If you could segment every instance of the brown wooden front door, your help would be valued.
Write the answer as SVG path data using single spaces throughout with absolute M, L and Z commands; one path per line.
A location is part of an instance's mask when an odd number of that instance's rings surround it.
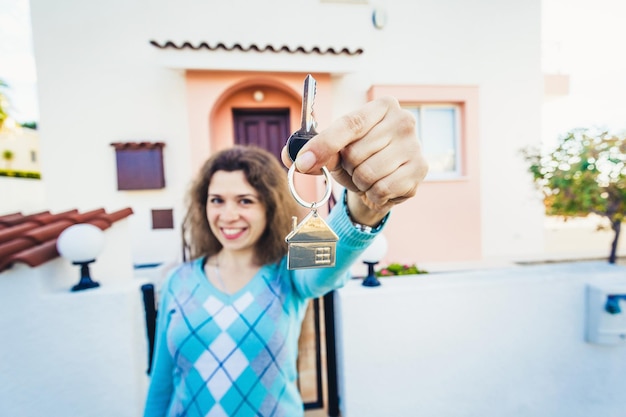
M 281 150 L 290 134 L 290 120 L 289 109 L 233 109 L 233 114 L 235 138 L 235 144 L 248 145 L 256 145 L 269 151 L 273 154 L 280 160 Z

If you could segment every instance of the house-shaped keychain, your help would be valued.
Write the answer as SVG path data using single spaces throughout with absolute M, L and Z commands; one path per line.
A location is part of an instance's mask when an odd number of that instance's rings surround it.
M 330 267 L 335 266 L 336 244 L 338 237 L 334 232 L 319 215 L 316 210 L 312 210 L 302 221 L 301 223 L 297 225 L 297 217 L 293 217 L 293 230 L 289 233 L 285 239 L 288 245 L 288 251 L 287 255 L 288 269 L 302 269 L 307 268 Z

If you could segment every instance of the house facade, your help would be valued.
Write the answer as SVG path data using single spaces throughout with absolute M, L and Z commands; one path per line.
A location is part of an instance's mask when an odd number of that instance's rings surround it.
M 39 138 L 36 130 L 24 127 L 16 126 L 6 127 L 0 130 L 0 154 L 3 158 L 0 166 L 0 170 L 10 171 L 19 171 L 33 173 L 39 173 L 40 169 L 39 160 Z
M 432 170 L 413 199 L 395 208 L 385 232 L 389 243 L 388 260 L 402 262 L 460 262 L 531 257 L 543 251 L 543 209 L 518 150 L 540 141 L 543 80 L 540 65 L 540 1 L 447 0 L 442 2 L 393 0 L 381 3 L 364 0 L 186 1 L 111 1 L 104 3 L 30 0 L 39 92 L 42 177 L 49 210 L 132 207 L 134 214 L 129 220 L 133 263 L 140 265 L 180 260 L 184 197 L 194 174 L 211 153 L 238 143 L 257 143 L 275 152 L 300 125 L 302 81 L 309 72 L 318 80 L 314 112 L 321 131 L 335 119 L 380 96 L 393 95 L 417 118 L 420 138 Z M 120 179 L 119 149 L 158 149 L 161 155 L 140 172 L 152 175 L 144 188 L 127 189 Z M 296 179 L 304 197 L 324 194 L 321 179 L 308 175 Z M 128 164 L 131 168 L 145 162 L 142 155 Z
M 0 320 L 8 341 L 3 374 L 11 375 L 9 387 L 0 394 L 8 413 L 140 416 L 147 386 L 148 348 L 140 284 L 164 280 L 166 267 L 182 258 L 181 237 L 185 194 L 196 171 L 212 153 L 237 143 L 258 143 L 275 152 L 299 125 L 302 82 L 309 72 L 317 79 L 316 117 L 320 131 L 342 115 L 379 96 L 394 95 L 416 118 L 420 138 L 432 170 L 414 198 L 395 208 L 385 230 L 389 262 L 450 263 L 529 259 L 557 246 L 546 233 L 542 206 L 518 151 L 540 141 L 544 85 L 540 65 L 540 1 L 484 0 L 405 1 L 331 0 L 130 1 L 86 2 L 30 0 L 39 90 L 42 182 L 0 181 L 0 208 L 25 214 L 44 208 L 52 213 L 104 211 L 128 213 L 107 231 L 107 243 L 92 272 L 103 287 L 78 294 L 67 291 L 77 280 L 77 268 L 48 250 L 51 259 L 31 267 L 23 263 L 34 255 L 29 251 L 0 273 L 6 311 L 29 314 L 30 320 L 16 321 L 13 313 Z M 622 271 L 603 266 L 569 266 L 557 275 L 545 266 L 492 272 L 481 271 L 394 278 L 379 291 L 368 291 L 355 280 L 337 293 L 337 349 L 342 415 L 409 415 L 418 408 L 425 415 L 455 414 L 459 403 L 474 416 L 554 415 L 564 411 L 576 416 L 601 415 L 623 409 L 624 343 L 599 347 L 583 339 L 590 307 L 585 298 L 589 285 L 607 284 L 623 293 Z M 299 192 L 308 200 L 324 193 L 320 179 L 311 176 L 296 177 Z M 582 248 L 567 230 L 568 251 Z M 408 332 L 398 331 L 398 315 Z M 160 268 L 131 268 L 159 263 Z M 608 319 L 623 323 L 623 316 Z

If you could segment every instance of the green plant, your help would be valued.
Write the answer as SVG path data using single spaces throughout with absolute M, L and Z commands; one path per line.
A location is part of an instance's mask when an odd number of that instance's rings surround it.
M 39 172 L 21 171 L 17 171 L 0 169 L 0 177 L 11 177 L 20 178 L 37 179 L 41 179 L 41 175 Z
M 377 277 L 381 277 L 403 275 L 409 275 L 424 274 L 429 273 L 425 270 L 420 269 L 414 264 L 410 264 L 392 263 L 382 268 L 375 272 Z
M 548 215 L 556 215 L 568 217 L 585 217 L 591 212 L 607 218 L 610 222 L 614 235 L 609 258 L 609 263 L 615 263 L 617 247 L 621 228 L 621 223 L 626 213 L 626 137 L 610 134 L 606 132 L 594 132 L 587 129 L 577 129 L 569 132 L 561 138 L 558 146 L 550 153 L 542 153 L 535 149 L 527 149 L 523 151 L 525 159 L 529 164 L 529 170 L 536 185 L 543 195 L 543 201 Z
M 27 128 L 34 130 L 37 130 L 37 122 L 35 121 L 28 121 L 20 124 L 22 127 Z
M 13 151 L 9 150 L 4 150 L 2 154 L 2 157 L 5 161 L 7 170 L 10 170 L 10 165 L 15 156 Z

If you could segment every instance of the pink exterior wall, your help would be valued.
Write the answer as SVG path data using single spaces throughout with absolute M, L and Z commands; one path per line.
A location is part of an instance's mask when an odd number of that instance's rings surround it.
M 386 260 L 392 262 L 426 262 L 465 261 L 480 260 L 482 256 L 481 233 L 481 208 L 479 156 L 478 107 L 478 88 L 471 86 L 383 86 L 375 85 L 369 90 L 368 99 L 373 99 L 387 95 L 395 96 L 403 105 L 433 103 L 455 103 L 461 107 L 461 158 L 463 170 L 461 178 L 451 180 L 439 180 L 425 181 L 418 190 L 415 198 L 395 208 L 385 232 L 389 242 L 389 248 Z
M 289 108 L 292 133 L 300 127 L 301 117 L 301 98 L 305 73 L 272 73 L 205 71 L 187 71 L 186 78 L 190 129 L 191 157 L 192 169 L 194 173 L 213 152 L 232 146 L 234 142 L 234 124 L 232 116 L 232 108 Z M 312 74 L 317 82 L 317 92 L 315 100 L 314 113 L 320 131 L 331 122 L 331 82 L 329 74 Z M 305 200 L 313 202 L 320 198 L 324 192 L 323 177 L 295 175 L 296 190 Z M 264 99 L 260 102 L 254 101 L 253 94 L 256 90 L 263 91 Z
M 480 190 L 478 139 L 478 88 L 463 86 L 376 86 L 368 91 L 368 100 L 385 95 L 395 96 L 403 104 L 438 103 L 457 103 L 462 109 L 462 132 L 461 145 L 463 174 L 459 179 L 427 181 L 421 185 L 416 198 L 395 208 L 385 233 L 389 241 L 388 262 L 431 262 L 480 260 L 482 255 L 481 238 Z M 195 172 L 212 152 L 231 146 L 234 142 L 232 108 L 290 108 L 291 130 L 295 131 L 300 125 L 302 83 L 306 74 L 203 71 L 188 71 L 186 76 L 190 133 L 192 167 Z M 332 121 L 331 80 L 329 74 L 313 74 L 317 81 L 315 114 L 320 131 Z M 297 190 L 306 200 L 313 201 L 324 193 L 321 177 L 296 176 Z M 258 102 L 253 99 L 253 93 L 258 90 L 263 92 L 265 100 Z

